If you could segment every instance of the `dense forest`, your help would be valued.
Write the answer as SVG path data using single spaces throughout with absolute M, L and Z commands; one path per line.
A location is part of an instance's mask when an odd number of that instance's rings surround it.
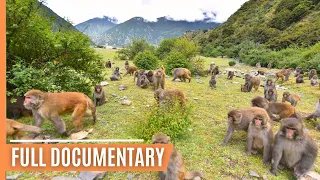
M 188 39 L 196 41 L 201 47 L 201 53 L 206 56 L 216 57 L 217 56 L 227 56 L 231 58 L 237 58 L 242 62 L 253 65 L 259 62 L 265 67 L 271 61 L 274 67 L 280 68 L 287 67 L 295 67 L 300 66 L 305 69 L 315 68 L 320 71 L 320 16 L 320 0 L 252 0 L 243 4 L 241 8 L 236 12 L 225 22 L 215 29 L 207 31 L 194 31 L 190 32 L 185 35 Z

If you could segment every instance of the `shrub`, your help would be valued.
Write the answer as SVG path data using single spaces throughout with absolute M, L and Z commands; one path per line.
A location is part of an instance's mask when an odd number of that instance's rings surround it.
M 234 60 L 230 61 L 229 61 L 228 65 L 229 63 L 229 66 L 233 66 L 236 65 L 236 61 L 232 61 Z
M 149 51 L 145 51 L 143 52 L 139 52 L 134 59 L 133 63 L 140 69 L 145 69 L 149 70 L 156 69 L 158 65 L 158 61 L 157 57 L 151 52 Z
M 166 74 L 171 74 L 172 69 L 177 68 L 185 68 L 190 69 L 191 65 L 190 61 L 181 53 L 176 51 L 174 51 L 169 54 L 165 60 L 165 68 Z
M 150 140 L 155 133 L 161 132 L 166 134 L 173 139 L 177 138 L 182 135 L 185 134 L 188 128 L 191 124 L 191 120 L 190 115 L 192 107 L 188 106 L 182 108 L 178 101 L 172 105 L 165 104 L 160 106 L 155 106 L 150 110 L 148 109 L 146 116 L 146 121 L 140 121 L 137 125 L 136 132 L 138 137 L 146 140 Z

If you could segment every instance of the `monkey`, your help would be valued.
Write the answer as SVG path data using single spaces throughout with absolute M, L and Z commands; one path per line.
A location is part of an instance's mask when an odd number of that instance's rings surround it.
M 106 63 L 105 67 L 107 68 L 111 68 L 112 66 L 111 61 L 109 59 Z
M 93 98 L 94 100 L 94 104 L 95 106 L 99 106 L 103 105 L 106 101 L 106 99 L 104 91 L 101 85 L 96 85 L 94 89 Z
M 119 67 L 116 67 L 112 74 L 110 78 L 111 81 L 117 81 L 121 79 L 122 79 L 120 72 L 120 71 Z
M 225 146 L 226 145 L 233 134 L 234 132 L 234 130 L 242 130 L 247 132 L 250 122 L 258 115 L 260 115 L 264 117 L 266 117 L 267 114 L 265 109 L 257 107 L 249 107 L 249 108 L 237 110 L 232 110 L 228 112 L 228 126 L 225 138 L 224 137 L 224 141 L 219 145 Z
M 215 75 L 212 75 L 210 80 L 209 83 L 210 87 L 212 88 L 216 88 L 216 82 Z
M 158 104 L 165 104 L 163 103 L 169 102 L 171 103 L 177 100 L 179 101 L 181 105 L 185 105 L 186 103 L 185 96 L 183 92 L 183 91 L 177 89 L 173 90 L 166 90 L 159 88 L 154 93 L 154 97 Z
M 214 67 L 215 63 L 213 61 L 212 63 L 211 61 L 209 70 L 207 70 L 207 75 L 210 74 L 212 74 Z
M 193 171 L 189 172 L 186 171 L 184 162 L 183 157 L 178 151 L 178 150 L 173 147 L 170 157 L 168 165 L 166 171 L 160 171 L 159 174 L 160 180 L 178 180 L 193 179 L 196 177 L 204 178 L 204 176 L 201 172 L 197 171 Z M 152 143 L 155 144 L 169 144 L 170 142 L 170 137 L 163 133 L 158 133 L 152 136 Z
M 296 94 L 292 94 L 288 92 L 284 92 L 283 94 L 282 101 L 283 102 L 287 101 L 291 103 L 291 105 L 295 107 L 300 99 L 301 98 L 300 95 Z
M 273 141 L 273 132 L 270 123 L 269 124 L 270 119 L 266 111 L 263 109 L 262 111 L 261 109 L 261 114 L 256 115 L 252 120 L 249 125 L 248 129 L 247 142 L 247 148 L 246 155 L 251 155 L 253 149 L 254 150 L 263 150 L 263 163 L 266 165 L 270 164 L 271 158 L 272 149 Z
M 157 68 L 157 69 L 154 73 L 153 78 L 154 90 L 156 90 L 160 87 L 158 86 L 161 85 L 161 88 L 164 89 L 165 89 L 165 71 L 163 66 L 159 68 Z
M 54 125 L 57 132 L 64 135 L 69 135 L 73 133 L 77 132 L 81 130 L 83 126 L 82 122 L 83 116 L 91 114 L 95 124 L 96 118 L 96 110 L 95 106 L 93 102 L 89 97 L 82 93 L 76 92 L 68 92 L 52 93 L 48 93 L 33 89 L 25 93 L 25 100 L 23 104 L 26 109 L 32 110 L 33 115 L 35 120 L 35 126 L 40 127 L 44 119 L 49 119 Z M 70 113 L 72 112 L 72 121 L 75 128 L 70 130 L 67 134 L 65 122 L 59 116 L 63 114 Z
M 261 65 L 259 61 L 257 64 L 256 62 L 256 67 L 259 68 L 261 68 Z
M 213 69 L 212 74 L 216 75 L 220 73 L 219 68 L 219 66 L 217 66 Z
M 308 120 L 312 118 L 317 121 L 317 118 L 320 117 L 320 97 L 314 112 L 308 116 L 307 115 L 306 120 Z
M 32 111 L 31 111 L 27 109 L 23 106 L 24 97 L 18 96 L 7 96 L 6 99 L 7 117 L 8 118 L 13 119 L 17 119 L 21 117 L 22 116 L 32 116 Z M 16 99 L 16 102 L 12 103 L 11 102 L 10 103 L 11 99 Z
M 286 167 L 293 169 L 293 175 L 297 178 L 304 176 L 306 172 L 310 170 L 314 163 L 318 153 L 318 149 L 317 145 L 313 139 L 305 132 L 304 127 L 301 121 L 295 118 L 288 118 L 281 121 L 281 126 L 278 132 L 276 133 L 272 156 L 272 163 L 270 172 L 275 175 L 277 175 L 277 169 L 279 164 Z
M 264 75 L 265 73 L 266 72 L 262 70 L 258 70 L 256 76 L 259 75 Z
M 271 90 L 271 88 L 267 90 L 267 94 L 265 98 L 270 102 L 276 102 L 277 100 L 277 96 L 278 96 L 276 88 L 272 88 Z
M 174 77 L 172 81 L 173 81 L 178 78 L 183 82 L 186 82 L 186 79 L 190 80 L 188 81 L 191 82 L 191 73 L 188 69 L 184 68 L 174 68 L 172 71 L 172 73 Z
M 228 71 L 228 75 L 227 79 L 232 80 L 234 75 L 234 71 Z
M 299 116 L 295 109 L 296 108 L 291 105 L 286 103 L 280 102 L 269 102 L 264 98 L 260 96 L 254 97 L 251 101 L 253 107 L 258 107 L 263 108 L 267 111 L 270 118 L 275 121 L 280 121 L 278 120 L 286 118 L 291 117 L 299 117 Z M 274 116 L 273 114 L 279 115 L 279 119 Z
M 247 83 L 246 84 L 242 85 L 244 84 L 241 84 L 241 92 L 248 92 L 249 86 Z
M 268 69 L 271 69 L 272 67 L 272 62 L 269 62 L 267 66 Z
M 305 83 L 303 78 L 304 78 L 303 74 L 299 74 L 296 79 L 296 84 L 303 83 Z
M 314 75 L 317 75 L 317 71 L 315 69 L 311 69 L 308 76 L 310 81 L 312 79 Z
M 130 66 L 126 68 L 127 72 L 123 75 L 126 76 L 128 73 L 131 77 L 134 73 L 134 72 L 138 71 L 138 68 L 134 66 Z
M 266 82 L 265 86 L 264 87 L 264 97 L 267 98 L 267 91 L 270 89 L 276 89 L 275 84 L 272 79 L 268 79 Z
M 152 72 L 151 70 L 147 72 L 146 75 L 146 76 L 150 83 L 153 83 L 153 74 L 154 76 L 153 70 Z
M 146 75 L 142 75 L 140 78 L 140 87 L 144 89 L 148 88 L 149 83 L 150 83 Z
M 145 70 L 141 69 L 141 70 L 136 71 L 134 75 L 134 83 L 136 78 L 137 78 L 136 86 L 139 87 L 140 87 L 140 77 L 145 74 Z
M 294 72 L 294 77 L 298 77 L 301 73 L 303 75 L 304 74 L 301 67 L 296 67 L 295 71 Z
M 319 84 L 318 80 L 318 76 L 316 75 L 314 75 L 310 81 L 310 85 L 313 86 L 315 86 Z
M 6 137 L 11 136 L 12 136 L 16 139 L 19 139 L 24 136 L 24 132 L 30 132 L 34 133 L 39 134 L 41 130 L 39 127 L 35 126 L 27 125 L 11 119 L 6 119 Z
M 291 68 L 287 69 L 283 69 L 276 73 L 276 78 L 275 83 L 280 77 L 281 79 L 281 83 L 285 82 L 283 81 L 288 81 L 291 74 L 293 70 L 294 69 Z
M 248 84 L 248 92 L 252 92 L 251 91 L 254 86 L 255 90 L 256 91 L 257 91 L 260 85 L 260 77 L 254 77 L 248 74 L 245 74 L 245 84 Z
M 125 62 L 125 66 L 128 66 L 129 68 L 129 63 L 127 59 Z

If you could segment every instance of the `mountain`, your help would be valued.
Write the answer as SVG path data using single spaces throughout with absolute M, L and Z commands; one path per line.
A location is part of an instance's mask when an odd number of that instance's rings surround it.
M 187 33 L 185 36 L 200 43 L 204 47 L 208 44 L 212 44 L 216 46 L 230 47 L 241 43 L 248 40 L 255 42 L 253 43 L 262 44 L 269 49 L 279 50 L 290 46 L 305 47 L 311 46 L 320 41 L 320 0 L 305 0 L 301 1 L 293 0 L 250 0 L 243 4 L 240 9 L 228 18 L 228 20 L 215 29 L 207 32 L 196 31 Z
M 212 29 L 218 26 L 219 23 L 212 22 L 206 21 L 208 20 L 191 22 L 180 20 L 182 21 L 177 21 L 164 17 L 159 18 L 154 22 L 148 21 L 141 17 L 134 17 L 127 21 L 117 25 L 112 28 L 101 34 L 95 44 L 103 45 L 107 45 L 120 47 L 130 43 L 132 38 L 143 38 L 148 42 L 152 44 L 158 44 L 162 39 L 169 38 L 181 36 L 184 33 L 191 30 L 202 29 Z
M 70 23 L 63 18 L 58 15 L 48 7 L 42 4 L 41 3 L 41 7 L 46 13 L 48 15 L 52 18 L 54 19 L 55 25 L 53 30 L 55 31 L 59 29 L 60 26 L 65 29 L 70 28 L 68 29 L 77 31 L 77 29 Z
M 102 18 L 94 18 L 76 25 L 75 27 L 81 32 L 82 32 L 87 35 L 95 42 L 96 42 L 99 35 L 105 32 L 116 25 L 117 21 L 115 18 L 112 18 L 105 16 Z

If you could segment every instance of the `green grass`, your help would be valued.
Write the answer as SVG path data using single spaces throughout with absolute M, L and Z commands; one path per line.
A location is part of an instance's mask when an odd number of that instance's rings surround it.
M 166 89 L 180 89 L 184 91 L 189 103 L 193 103 L 192 124 L 186 135 L 178 139 L 174 140 L 174 145 L 184 157 L 187 170 L 199 170 L 203 172 L 207 180 L 218 179 L 232 179 L 251 178 L 249 175 L 249 170 L 256 171 L 262 177 L 265 173 L 270 180 L 277 179 L 294 179 L 289 170 L 279 170 L 279 176 L 273 176 L 266 173 L 271 167 L 262 165 L 262 155 L 256 155 L 248 157 L 244 155 L 246 143 L 246 132 L 238 132 L 233 135 L 227 146 L 223 147 L 218 145 L 224 138 L 227 126 L 227 112 L 234 108 L 245 108 L 249 107 L 251 98 L 258 95 L 263 96 L 263 89 L 260 87 L 258 91 L 248 93 L 240 92 L 240 84 L 244 83 L 244 80 L 236 77 L 232 80 L 226 80 L 226 74 L 222 74 L 217 80 L 217 89 L 210 89 L 208 83 L 210 77 L 202 77 L 198 80 L 193 78 L 191 83 L 172 82 L 170 77 L 166 82 Z M 128 138 L 136 138 L 134 126 L 137 121 L 142 121 L 145 113 L 148 109 L 147 105 L 153 105 L 155 102 L 153 98 L 153 90 L 150 86 L 148 89 L 141 89 L 135 86 L 133 80 L 133 76 L 126 76 L 120 81 L 112 82 L 108 80 L 111 73 L 112 69 L 104 69 L 107 73 L 106 79 L 110 84 L 104 87 L 109 103 L 97 108 L 98 116 L 98 122 L 93 126 L 91 118 L 84 118 L 84 129 L 94 128 L 94 133 L 87 137 L 91 139 Z M 320 94 L 320 89 L 317 87 L 310 87 L 308 79 L 305 84 L 295 85 L 293 76 L 291 76 L 289 81 L 284 83 L 284 86 L 288 87 L 290 92 L 302 94 L 302 100 L 297 104 L 297 109 L 304 114 L 308 114 L 314 111 L 316 101 Z M 136 174 L 139 179 L 147 180 L 152 179 L 157 179 L 157 172 L 109 172 L 105 179 L 126 179 L 128 174 Z M 79 173 L 74 174 L 67 172 L 25 172 L 22 179 L 48 179 L 55 176 L 75 176 Z M 102 54 L 105 60 L 110 59 L 124 71 L 124 61 L 114 61 L 115 50 L 106 50 L 98 49 L 97 51 Z M 310 130 L 310 134 L 319 146 L 320 133 L 314 130 L 314 128 L 318 122 L 312 121 L 305 122 L 306 127 Z M 228 67 L 228 60 L 224 59 L 220 59 L 206 58 L 205 66 L 209 67 L 210 62 L 214 62 L 221 67 L 222 70 Z M 121 97 L 126 96 L 133 102 L 132 106 L 122 106 L 121 101 L 111 96 L 113 92 Z M 54 132 L 52 124 L 47 120 L 43 125 L 44 134 L 52 134 L 57 137 L 60 136 Z M 68 129 L 72 129 L 71 118 L 69 114 L 62 117 L 66 120 Z M 320 159 L 318 156 L 314 170 L 320 173 Z M 18 120 L 29 124 L 33 123 L 33 119 L 30 117 Z M 253 67 L 247 67 L 235 66 L 231 68 L 240 69 L 245 72 Z M 128 89 L 123 91 L 117 90 L 120 84 L 128 85 Z M 273 129 L 275 133 L 279 127 L 279 123 L 273 123 Z M 278 100 L 281 99 L 283 91 L 278 91 Z M 196 83 L 203 80 L 204 84 Z M 150 139 L 145 141 L 150 144 Z M 240 82 L 236 85 L 232 82 Z M 194 98 L 200 98 L 196 102 Z M 15 172 L 9 172 L 10 175 Z

